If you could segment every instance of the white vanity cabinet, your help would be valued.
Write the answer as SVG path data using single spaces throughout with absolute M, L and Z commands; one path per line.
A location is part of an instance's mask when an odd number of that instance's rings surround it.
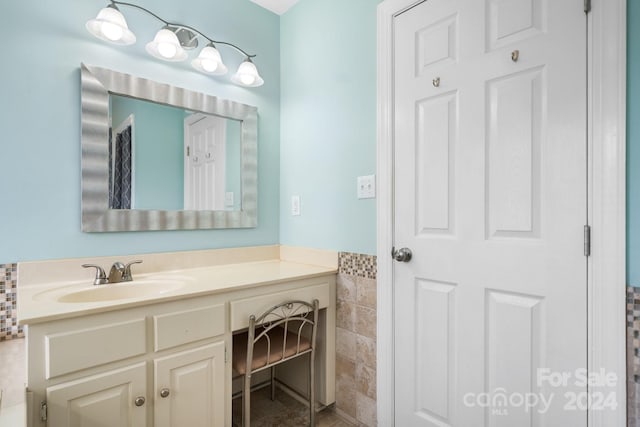
M 162 300 L 140 301 L 65 315 L 27 323 L 27 355 L 28 427 L 130 426 L 135 427 L 230 426 L 232 379 L 231 365 L 232 333 L 245 328 L 249 313 L 261 313 L 275 303 L 288 299 L 319 299 L 321 311 L 316 367 L 318 403 L 326 405 L 335 402 L 335 273 L 316 277 L 223 289 L 197 295 L 185 295 Z M 306 374 L 300 374 L 293 365 L 283 375 L 294 389 L 305 390 Z
M 113 370 L 46 388 L 48 425 L 55 426 L 146 426 L 146 411 L 144 407 L 146 392 L 146 368 L 144 363 L 140 363 L 121 369 Z M 136 398 L 140 406 L 135 405 Z
M 225 351 L 230 336 L 227 325 L 227 303 L 218 296 L 205 296 L 43 323 L 30 325 L 28 331 L 28 388 L 33 394 L 33 425 L 44 425 L 53 427 L 120 426 L 142 427 L 221 426 L 226 425 L 227 389 Z M 46 402 L 46 410 L 39 406 Z
M 207 426 L 224 426 L 225 416 L 224 358 L 225 350 L 224 341 L 160 358 L 154 360 L 154 421 L 154 427 Z
M 153 391 L 154 395 L 154 427 L 205 426 L 224 425 L 225 417 L 225 343 L 223 339 L 216 342 L 184 351 L 172 352 L 162 357 L 155 357 L 153 361 L 154 371 Z M 191 308 L 153 316 L 154 344 L 154 351 L 159 352 L 193 342 L 224 335 L 227 330 L 225 303 L 211 305 L 191 304 Z
M 48 425 L 65 427 L 96 426 L 147 426 L 146 406 L 153 401 L 154 427 L 207 426 L 224 426 L 225 395 L 224 378 L 224 342 L 218 342 L 164 357 L 154 359 L 154 388 L 149 392 L 146 379 L 147 368 L 144 362 L 126 368 L 115 370 L 50 387 L 46 389 Z

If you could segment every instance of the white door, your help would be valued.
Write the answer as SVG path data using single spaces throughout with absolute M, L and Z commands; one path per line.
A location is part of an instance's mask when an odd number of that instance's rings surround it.
M 201 114 L 193 114 L 185 119 L 184 124 L 185 139 L 184 182 L 184 210 L 224 210 L 225 185 L 226 119 L 219 117 Z
M 220 342 L 155 360 L 155 405 L 154 409 L 155 427 L 200 427 L 221 426 L 225 424 L 225 409 L 226 405 L 224 369 L 224 342 Z
M 146 408 L 149 404 L 146 394 L 146 367 L 144 362 L 128 367 L 50 387 L 46 389 L 48 413 L 47 425 L 53 427 L 146 427 Z
M 586 18 L 581 0 L 428 0 L 396 16 L 394 23 L 394 237 L 395 246 L 413 250 L 411 262 L 394 262 L 395 409 L 397 426 L 586 426 L 584 371 L 587 365 L 587 260 L 584 255 L 583 233 L 586 222 Z

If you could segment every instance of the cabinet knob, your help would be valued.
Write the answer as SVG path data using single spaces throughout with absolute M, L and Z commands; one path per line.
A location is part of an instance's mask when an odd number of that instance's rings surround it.
M 168 388 L 164 388 L 160 390 L 160 396 L 163 398 L 165 398 L 169 396 L 170 394 L 170 390 Z
M 136 406 L 141 407 L 139 406 L 143 406 L 145 402 L 145 398 L 141 396 L 135 398 L 134 402 Z

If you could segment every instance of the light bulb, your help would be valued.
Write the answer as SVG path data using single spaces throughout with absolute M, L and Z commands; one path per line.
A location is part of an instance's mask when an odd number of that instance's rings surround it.
M 153 40 L 146 45 L 147 52 L 158 59 L 175 62 L 181 61 L 187 58 L 187 54 L 181 46 L 179 41 L 176 35 L 169 27 L 165 27 L 157 32 Z
M 167 43 L 162 42 L 158 44 L 158 51 L 163 57 L 168 58 L 172 58 L 176 55 L 177 49 L 175 45 L 168 43 Z
M 213 72 L 217 69 L 218 65 L 219 64 L 215 61 L 210 59 L 202 59 L 201 61 L 201 65 L 204 70 L 208 72 Z
M 117 41 L 121 39 L 123 35 L 123 28 L 110 22 L 103 22 L 101 26 L 101 30 L 103 35 L 107 38 L 112 41 Z
M 227 72 L 227 68 L 222 61 L 220 54 L 213 44 L 214 43 L 211 43 L 202 49 L 197 58 L 194 59 L 191 63 L 195 69 L 201 72 L 212 75 L 222 75 Z
M 255 76 L 247 74 L 241 74 L 240 77 L 241 82 L 246 85 L 250 85 L 254 83 L 256 79 L 255 80 Z

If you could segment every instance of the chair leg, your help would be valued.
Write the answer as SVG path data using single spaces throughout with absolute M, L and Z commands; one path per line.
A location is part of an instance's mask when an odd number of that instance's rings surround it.
M 244 380 L 243 395 L 243 404 L 242 413 L 243 423 L 243 427 L 250 427 L 250 405 L 251 383 L 251 377 L 249 374 L 245 374 Z
M 244 376 L 243 378 L 243 386 L 241 397 L 241 405 L 240 412 L 241 416 L 240 423 L 240 427 L 243 427 L 244 425 L 244 403 L 245 399 L 244 390 Z M 234 426 L 235 427 L 235 423 Z
M 275 399 L 275 365 L 271 367 L 271 400 L 274 401 Z
M 310 419 L 310 427 L 315 427 L 315 381 L 314 358 L 314 351 L 310 352 L 309 371 L 309 383 L 310 387 L 309 392 L 309 397 Z

